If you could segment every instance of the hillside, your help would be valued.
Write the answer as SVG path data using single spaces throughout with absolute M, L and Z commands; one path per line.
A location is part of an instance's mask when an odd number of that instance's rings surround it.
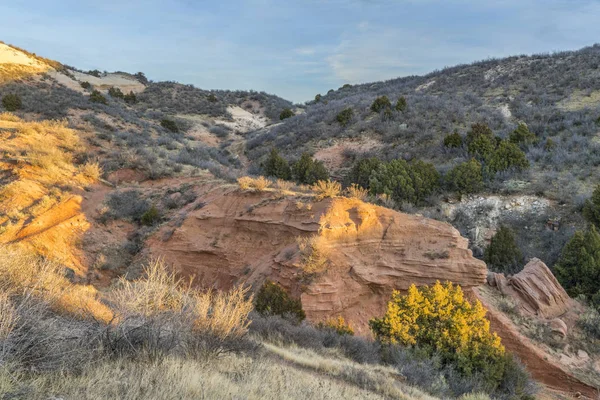
M 600 48 L 596 46 L 574 52 L 493 60 L 450 68 L 423 76 L 339 88 L 302 107 L 263 92 L 205 90 L 173 82 L 151 82 L 141 73 L 83 71 L 0 43 L 0 96 L 3 100 L 0 117 L 0 362 L 0 393 L 17 398 L 105 398 L 122 396 L 157 398 L 397 398 L 530 399 L 538 390 L 545 399 L 578 394 L 593 399 L 600 379 L 600 337 L 595 327 L 600 318 L 589 302 L 570 299 L 553 275 L 558 258 L 575 230 L 587 227 L 581 206 L 599 181 Z M 530 167 L 491 171 L 491 158 L 479 160 L 480 185 L 464 193 L 448 184 L 451 169 L 475 157 L 466 142 L 474 124 L 487 124 L 492 133 L 477 125 L 496 153 L 523 121 L 536 140 L 515 144 Z M 424 304 L 424 320 L 433 315 L 469 328 L 450 328 L 467 347 L 444 348 L 431 338 L 406 339 L 407 321 L 393 339 L 383 337 L 374 326 L 403 301 L 410 301 L 413 312 Z M 522 254 L 503 276 L 483 253 L 501 226 L 511 227 Z M 527 259 L 538 257 L 548 264 L 528 275 Z M 379 96 L 388 96 L 392 108 L 370 109 Z M 456 129 L 462 145 L 450 148 L 443 141 Z M 437 326 L 417 327 L 416 331 L 445 332 Z M 427 308 L 432 301 L 449 308 L 433 312 Z M 343 109 L 352 109 L 349 119 L 337 119 Z M 395 329 L 394 316 L 380 327 Z M 406 107 L 394 107 L 399 97 L 406 99 Z M 438 284 L 451 281 L 459 291 Z M 283 157 L 273 159 L 272 147 Z

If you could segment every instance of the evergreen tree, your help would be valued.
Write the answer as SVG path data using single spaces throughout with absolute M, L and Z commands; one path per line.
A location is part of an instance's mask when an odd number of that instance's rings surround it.
M 292 167 L 292 172 L 295 180 L 302 184 L 312 185 L 321 180 L 325 181 L 329 179 L 329 175 L 323 163 L 315 160 L 307 153 L 303 153 L 301 157 Z
M 354 112 L 352 108 L 347 108 L 343 110 L 336 116 L 337 123 L 338 122 L 344 127 L 346 127 L 352 119 L 354 115 Z
M 8 94 L 2 97 L 2 104 L 6 111 L 13 112 L 18 110 L 22 108 L 22 102 L 20 96 L 19 96 L 15 94 Z
M 528 145 L 534 143 L 538 139 L 534 133 L 530 132 L 526 124 L 520 122 L 518 126 L 509 136 L 509 140 L 511 143 Z
M 294 112 L 290 109 L 289 108 L 285 108 L 280 114 L 279 118 L 281 119 L 279 120 L 283 120 L 294 116 Z
M 291 315 L 295 317 L 299 322 L 305 319 L 305 312 L 303 311 L 301 301 L 290 297 L 283 287 L 271 281 L 267 280 L 256 295 L 256 299 L 255 308 L 257 312 L 266 315 L 278 315 L 282 316 Z
M 91 102 L 105 104 L 106 106 L 107 102 L 107 101 L 105 97 L 97 90 L 93 90 L 89 98 Z
M 583 295 L 596 306 L 600 308 L 600 235 L 594 225 L 591 225 L 585 233 L 580 231 L 576 232 L 569 242 L 564 246 L 559 260 L 554 267 L 556 277 L 571 297 Z
M 469 161 L 458 165 L 448 172 L 445 179 L 450 190 L 457 192 L 460 194 L 471 194 L 480 191 L 483 187 L 482 165 L 474 158 Z
M 377 169 L 382 162 L 378 158 L 372 157 L 374 158 L 368 158 L 362 159 L 356 162 L 348 173 L 345 179 L 346 186 L 350 186 L 352 184 L 356 184 L 361 187 L 366 189 L 370 189 L 370 177 L 373 171 Z
M 489 269 L 498 272 L 513 274 L 518 272 L 522 269 L 523 259 L 522 253 L 516 242 L 515 237 L 511 229 L 507 227 L 501 226 L 491 240 L 490 244 L 486 249 L 484 255 L 484 260 L 488 265 Z
M 489 172 L 493 174 L 498 172 L 512 169 L 517 170 L 522 170 L 529 167 L 529 163 L 524 152 L 516 145 L 506 140 L 502 140 L 489 159 L 487 166 Z
M 593 192 L 591 198 L 587 200 L 584 206 L 583 210 L 583 214 L 586 219 L 598 229 L 600 229 L 600 185 L 598 185 Z
M 280 179 L 289 180 L 291 179 L 291 170 L 287 160 L 280 156 L 277 150 L 273 148 L 264 166 L 265 174 L 267 176 L 275 177 Z
M 391 108 L 391 103 L 388 97 L 386 96 L 380 96 L 375 99 L 371 106 L 371 111 L 378 113 L 382 111 L 387 108 Z
M 455 130 L 452 134 L 448 134 L 444 139 L 444 146 L 450 148 L 458 148 L 462 147 L 463 141 L 463 140 L 460 134 Z
M 402 97 L 398 98 L 395 108 L 396 110 L 400 112 L 404 112 L 406 110 L 407 106 L 407 102 L 405 97 L 404 96 L 400 96 Z

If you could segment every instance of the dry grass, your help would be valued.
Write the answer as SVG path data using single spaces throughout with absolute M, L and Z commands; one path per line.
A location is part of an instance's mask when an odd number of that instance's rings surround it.
M 110 298 L 122 315 L 142 315 L 146 317 L 150 317 L 166 312 L 182 313 L 191 310 L 190 318 L 193 318 L 194 330 L 200 333 L 209 333 L 221 339 L 239 338 L 246 333 L 249 324 L 248 315 L 253 310 L 252 299 L 247 288 L 237 287 L 228 292 L 212 292 L 202 293 L 191 289 L 190 284 L 185 282 L 169 271 L 161 259 L 151 261 L 145 268 L 143 278 L 131 282 L 122 278 L 119 283 L 118 288 L 110 294 Z
M 9 112 L 4 112 L 0 113 L 0 121 L 16 122 L 20 122 L 23 120 L 17 116 Z
M 266 178 L 262 176 L 255 178 L 246 176 L 238 178 L 238 183 L 239 187 L 243 190 L 248 190 L 263 191 L 270 187 L 271 182 Z
M 394 368 L 377 365 L 359 364 L 346 359 L 336 359 L 332 357 L 325 357 L 311 350 L 296 348 L 286 348 L 275 346 L 271 344 L 264 344 L 265 348 L 274 354 L 295 365 L 314 370 L 322 374 L 337 378 L 389 399 L 434 399 L 418 389 L 403 383 L 404 379 Z
M 84 317 L 92 316 L 98 320 L 109 321 L 113 315 L 112 311 L 106 306 L 100 302 L 98 292 L 93 287 L 73 284 L 65 278 L 62 266 L 49 260 L 41 258 L 22 248 L 12 245 L 0 245 L 0 289 L 0 293 L 13 293 L 19 295 L 32 295 L 48 303 L 54 311 Z
M 294 186 L 293 182 L 288 181 L 280 179 L 277 179 L 276 184 L 275 183 L 276 188 L 286 192 L 292 191 L 291 190 Z
M 0 293 L 0 341 L 7 338 L 11 332 L 18 318 L 14 307 L 7 293 Z
M 209 332 L 220 338 L 238 338 L 243 336 L 247 332 L 249 324 L 248 314 L 253 310 L 252 296 L 248 296 L 249 288 L 237 287 L 228 292 L 210 292 L 202 294 L 198 294 L 194 296 L 195 306 L 195 328 L 201 332 Z
M 79 172 L 83 177 L 93 181 L 98 181 L 102 174 L 102 170 L 98 163 L 94 162 L 95 163 L 87 163 L 82 166 L 80 166 L 79 171 Z
M 328 197 L 332 198 L 340 195 L 342 188 L 340 183 L 335 181 L 330 180 L 326 181 L 321 180 L 312 186 L 312 189 L 316 194 L 317 201 Z
M 329 246 L 325 238 L 319 235 L 312 235 L 314 236 L 300 237 L 296 240 L 302 256 L 302 263 L 301 268 L 306 272 L 310 274 L 323 272 L 326 268 L 328 263 Z
M 39 375 L 33 379 L 24 374 L 14 374 L 5 367 L 0 367 L 0 393 L 8 393 L 7 398 L 14 398 L 9 394 L 20 393 L 16 398 L 26 398 L 30 400 L 46 400 L 50 398 L 60 398 L 66 400 L 92 400 L 109 399 L 132 400 L 142 399 L 155 400 L 237 399 L 260 400 L 299 399 L 341 400 L 350 399 L 367 399 L 378 400 L 386 397 L 328 375 L 314 373 L 301 366 L 293 366 L 272 356 L 254 358 L 233 354 L 207 362 L 200 362 L 188 359 L 167 358 L 157 362 L 143 364 L 125 359 L 99 362 L 84 369 L 81 375 L 73 375 L 60 373 Z M 407 399 L 425 399 L 426 397 L 406 395 L 398 398 Z
M 356 184 L 352 184 L 351 186 L 346 189 L 346 193 L 347 197 L 364 201 L 368 198 L 368 190 L 365 189 Z

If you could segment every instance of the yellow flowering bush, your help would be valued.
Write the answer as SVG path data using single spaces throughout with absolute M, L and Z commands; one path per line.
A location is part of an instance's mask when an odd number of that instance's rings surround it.
M 439 354 L 444 362 L 452 365 L 461 373 L 468 376 L 480 372 L 492 385 L 497 385 L 503 377 L 507 359 L 504 348 L 496 334 L 490 332 L 490 323 L 485 317 L 486 311 L 478 300 L 473 305 L 466 299 L 461 288 L 449 282 L 443 285 L 438 281 L 434 286 L 417 288 L 413 283 L 405 296 L 395 290 L 388 305 L 386 314 L 381 318 L 371 319 L 370 325 L 376 337 L 383 342 L 421 348 L 430 354 Z

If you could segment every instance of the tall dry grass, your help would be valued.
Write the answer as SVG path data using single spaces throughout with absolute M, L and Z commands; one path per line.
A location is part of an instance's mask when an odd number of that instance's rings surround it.
M 329 197 L 332 198 L 340 195 L 342 191 L 341 183 L 329 180 L 325 181 L 321 180 L 312 186 L 312 190 L 316 193 L 316 198 L 319 200 Z
M 6 339 L 10 333 L 11 333 L 18 318 L 16 311 L 9 297 L 8 293 L 0 293 L 0 341 Z
M 244 176 L 237 179 L 240 189 L 245 190 L 263 191 L 270 187 L 271 183 L 268 179 L 262 176 L 256 177 L 258 178 L 253 178 L 248 176 Z

